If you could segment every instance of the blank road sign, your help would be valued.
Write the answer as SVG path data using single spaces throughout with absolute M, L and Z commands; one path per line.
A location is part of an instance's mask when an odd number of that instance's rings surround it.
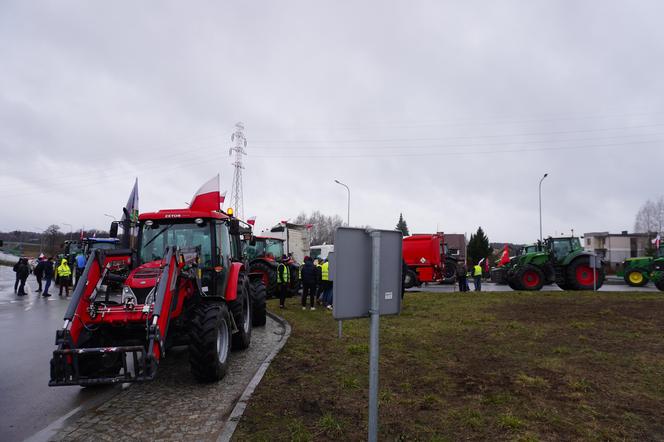
M 334 271 L 333 294 L 333 314 L 335 319 L 349 319 L 369 316 L 371 302 L 372 278 L 372 239 L 370 234 L 366 229 L 348 228 L 338 228 L 335 233 Z M 379 313 L 382 315 L 399 314 L 401 305 L 402 235 L 400 231 L 380 230 L 380 250 Z

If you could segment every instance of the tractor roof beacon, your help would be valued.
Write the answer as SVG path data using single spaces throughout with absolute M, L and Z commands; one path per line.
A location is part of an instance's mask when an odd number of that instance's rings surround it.
M 214 192 L 197 193 L 188 209 L 164 210 L 140 215 L 137 222 L 139 231 L 136 249 L 93 250 L 65 315 L 63 327 L 56 332 L 56 349 L 51 360 L 51 386 L 108 384 L 151 380 L 155 378 L 159 363 L 173 345 L 188 345 L 191 373 L 200 382 L 218 381 L 226 374 L 231 349 L 244 349 L 250 345 L 252 326 L 265 324 L 265 290 L 260 279 L 250 280 L 241 252 L 240 238 L 249 228 L 241 225 L 241 221 L 220 210 L 218 190 Z

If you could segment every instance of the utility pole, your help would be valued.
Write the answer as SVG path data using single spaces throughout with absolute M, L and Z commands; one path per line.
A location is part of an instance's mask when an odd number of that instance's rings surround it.
M 548 173 L 545 173 L 539 182 L 539 223 L 540 237 L 540 241 L 541 243 L 543 239 L 542 228 L 542 211 L 541 206 L 542 208 L 541 200 L 542 202 L 541 194 L 541 190 L 542 182 L 548 175 Z
M 233 181 L 231 191 L 231 206 L 234 211 L 234 216 L 243 220 L 243 201 L 242 178 L 242 169 L 244 169 L 242 162 L 242 156 L 246 154 L 245 147 L 247 146 L 247 142 L 243 132 L 244 132 L 244 124 L 241 122 L 236 123 L 234 132 L 231 137 L 231 139 L 234 143 L 233 147 L 229 149 L 229 156 L 232 156 L 235 152 L 235 161 L 231 163 L 234 167 Z

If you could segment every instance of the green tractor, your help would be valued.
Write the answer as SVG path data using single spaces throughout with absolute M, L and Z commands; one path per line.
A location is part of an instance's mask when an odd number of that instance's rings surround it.
M 622 268 L 616 273 L 618 277 L 623 277 L 625 282 L 630 286 L 635 287 L 641 287 L 646 285 L 651 278 L 651 272 L 653 272 L 655 262 L 659 260 L 664 262 L 664 242 L 655 253 L 654 257 L 650 256 L 642 257 L 627 258 L 623 262 Z
M 525 252 L 512 261 L 506 275 L 507 284 L 513 289 L 530 291 L 541 290 L 542 285 L 556 283 L 562 290 L 590 290 L 601 287 L 604 281 L 605 275 L 603 267 L 598 268 L 593 272 L 591 265 L 591 253 L 585 251 L 577 237 L 565 237 L 553 238 L 549 237 L 544 242 L 528 248 Z

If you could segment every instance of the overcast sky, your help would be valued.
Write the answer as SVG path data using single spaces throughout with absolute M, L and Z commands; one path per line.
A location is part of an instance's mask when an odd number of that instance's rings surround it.
M 256 215 L 259 230 L 312 209 L 346 218 L 346 190 L 333 182 L 337 178 L 351 188 L 351 224 L 393 229 L 402 211 L 411 232 L 474 232 L 481 224 L 492 241 L 533 242 L 538 236 L 538 183 L 544 172 L 549 174 L 542 186 L 544 234 L 632 230 L 635 213 L 645 200 L 663 194 L 661 171 L 664 160 L 664 1 L 402 1 L 348 2 L 14 1 L 0 1 L 0 230 L 35 230 L 59 223 L 64 231 L 83 227 L 108 228 L 110 214 L 119 217 L 136 176 L 139 180 L 141 211 L 182 207 L 203 182 L 220 172 L 222 189 L 230 192 L 233 170 L 228 153 L 235 122 L 244 121 L 248 143 L 243 180 L 245 217 Z

